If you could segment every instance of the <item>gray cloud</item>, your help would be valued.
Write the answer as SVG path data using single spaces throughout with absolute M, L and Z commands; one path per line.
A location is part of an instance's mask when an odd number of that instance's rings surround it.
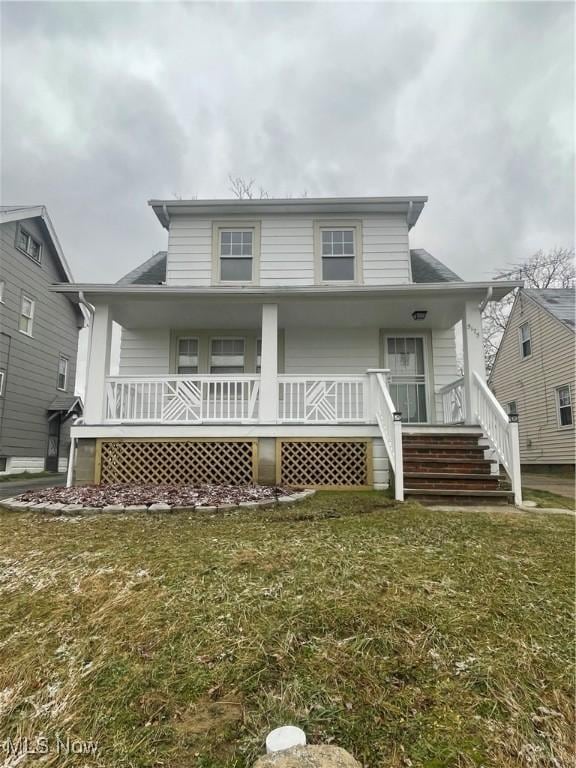
M 147 198 L 176 195 L 228 196 L 228 172 L 253 177 L 273 195 L 428 194 L 431 200 L 413 233 L 413 245 L 428 248 L 467 278 L 484 278 L 503 263 L 555 245 L 571 245 L 574 228 L 573 135 L 574 9 L 571 3 L 387 4 L 282 4 L 62 3 L 2 3 L 2 203 L 46 203 L 78 280 L 113 281 L 166 243 L 165 234 L 146 205 Z

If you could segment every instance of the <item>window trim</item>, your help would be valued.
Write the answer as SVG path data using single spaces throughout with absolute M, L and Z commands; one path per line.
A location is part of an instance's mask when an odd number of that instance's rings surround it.
M 20 308 L 18 318 L 18 331 L 29 338 L 33 338 L 33 328 L 35 313 L 35 303 L 36 305 L 35 299 L 23 292 L 21 293 Z M 27 317 L 30 321 L 30 331 L 25 331 L 20 328 L 20 321 L 22 317 Z M 25 299 L 31 303 L 31 312 L 30 316 L 24 315 L 23 310 L 23 303 Z
M 574 410 L 571 384 L 564 384 L 554 387 L 557 419 L 557 428 L 561 430 L 570 429 L 574 429 Z M 570 405 L 572 420 L 570 424 L 563 424 L 561 423 L 559 390 L 567 388 L 570 396 Z
M 68 388 L 69 361 L 69 358 L 64 355 L 60 354 L 58 360 L 58 366 L 56 388 L 58 391 L 67 392 Z M 60 372 L 60 362 L 63 361 L 66 363 L 64 375 L 64 386 L 62 387 L 59 386 Z
M 212 285 L 240 286 L 245 285 L 258 285 L 260 280 L 260 258 L 261 222 L 257 220 L 246 221 L 242 219 L 218 220 L 212 222 Z M 221 280 L 221 235 L 222 231 L 252 231 L 252 280 Z
M 33 262 L 38 265 L 42 265 L 43 249 L 43 243 L 35 237 L 24 227 L 19 223 L 16 230 L 15 249 L 27 256 Z M 39 248 L 38 259 L 37 259 L 29 253 L 27 249 L 21 248 L 18 243 L 21 232 L 24 232 L 29 239 L 37 244 Z
M 190 334 L 177 334 L 175 340 L 175 373 L 179 376 L 186 376 L 188 377 L 200 375 L 200 339 L 198 335 Z M 197 370 L 196 374 L 192 373 L 186 373 L 184 374 L 179 372 L 179 345 L 181 340 L 195 340 L 197 343 Z
M 330 219 L 314 219 L 314 259 L 315 283 L 319 285 L 352 285 L 363 284 L 363 241 L 362 220 L 347 218 L 334 220 Z M 322 230 L 353 230 L 354 234 L 354 280 L 323 280 L 322 250 Z
M 519 325 L 518 329 L 518 333 L 520 356 L 520 360 L 526 360 L 532 357 L 532 342 L 531 329 L 529 321 L 526 321 Z M 530 344 L 530 353 L 524 356 L 524 351 L 523 346 L 528 340 Z M 528 327 L 528 339 L 522 339 L 522 328 Z

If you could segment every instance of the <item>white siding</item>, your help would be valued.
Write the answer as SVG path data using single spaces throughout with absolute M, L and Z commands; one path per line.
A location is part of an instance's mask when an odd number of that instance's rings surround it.
M 456 380 L 459 377 L 456 353 L 455 327 L 447 330 L 434 330 L 431 332 L 433 363 L 433 370 L 436 416 L 436 422 L 443 422 L 442 396 L 438 393 L 440 389 Z
M 285 374 L 364 374 L 368 368 L 378 367 L 379 359 L 379 332 L 377 328 L 364 329 L 338 328 L 327 329 L 303 328 L 290 328 L 285 330 Z
M 271 216 L 260 216 L 261 228 L 259 284 L 264 286 L 287 285 L 300 286 L 313 285 L 315 280 L 314 223 L 323 219 L 312 216 Z M 363 238 L 361 253 L 365 285 L 406 283 L 410 281 L 410 265 L 408 231 L 405 219 L 400 215 L 389 214 L 380 216 L 366 216 L 361 219 Z M 206 286 L 212 284 L 212 235 L 213 221 L 209 219 L 196 219 L 190 216 L 175 216 L 171 219 L 168 246 L 167 273 L 166 281 L 170 285 L 187 285 Z M 349 217 L 352 222 L 359 218 Z M 345 222 L 345 218 L 335 220 Z
M 390 483 L 390 471 L 389 462 L 384 443 L 380 438 L 373 439 L 373 476 L 374 488 L 379 490 L 388 488 Z
M 363 261 L 364 283 L 372 285 L 410 283 L 410 265 L 408 231 L 404 217 L 397 215 L 363 218 Z
M 148 375 L 149 376 L 169 374 L 170 334 L 169 330 L 159 329 L 130 330 L 123 328 L 121 336 L 119 374 L 125 376 Z

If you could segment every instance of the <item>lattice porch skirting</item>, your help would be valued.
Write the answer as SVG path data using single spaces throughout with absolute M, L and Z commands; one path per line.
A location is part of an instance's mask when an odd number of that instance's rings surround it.
M 159 439 L 102 439 L 97 441 L 95 479 L 97 483 L 109 484 L 118 483 L 181 484 L 197 485 L 206 484 L 244 485 L 256 482 L 257 464 L 257 441 L 238 439 L 201 439 L 191 440 Z
M 360 487 L 372 487 L 373 481 L 372 440 L 360 439 L 279 439 L 277 445 L 276 471 L 278 483 L 287 485 L 338 489 Z

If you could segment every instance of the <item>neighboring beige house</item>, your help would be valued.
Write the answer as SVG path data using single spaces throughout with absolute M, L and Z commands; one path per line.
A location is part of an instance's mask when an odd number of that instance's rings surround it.
M 575 348 L 575 289 L 521 289 L 516 298 L 495 361 L 489 380 L 490 387 L 507 412 L 518 413 L 521 461 L 523 465 L 569 465 L 574 468 L 575 460 L 574 399 L 576 391 L 575 372 L 576 361 Z

